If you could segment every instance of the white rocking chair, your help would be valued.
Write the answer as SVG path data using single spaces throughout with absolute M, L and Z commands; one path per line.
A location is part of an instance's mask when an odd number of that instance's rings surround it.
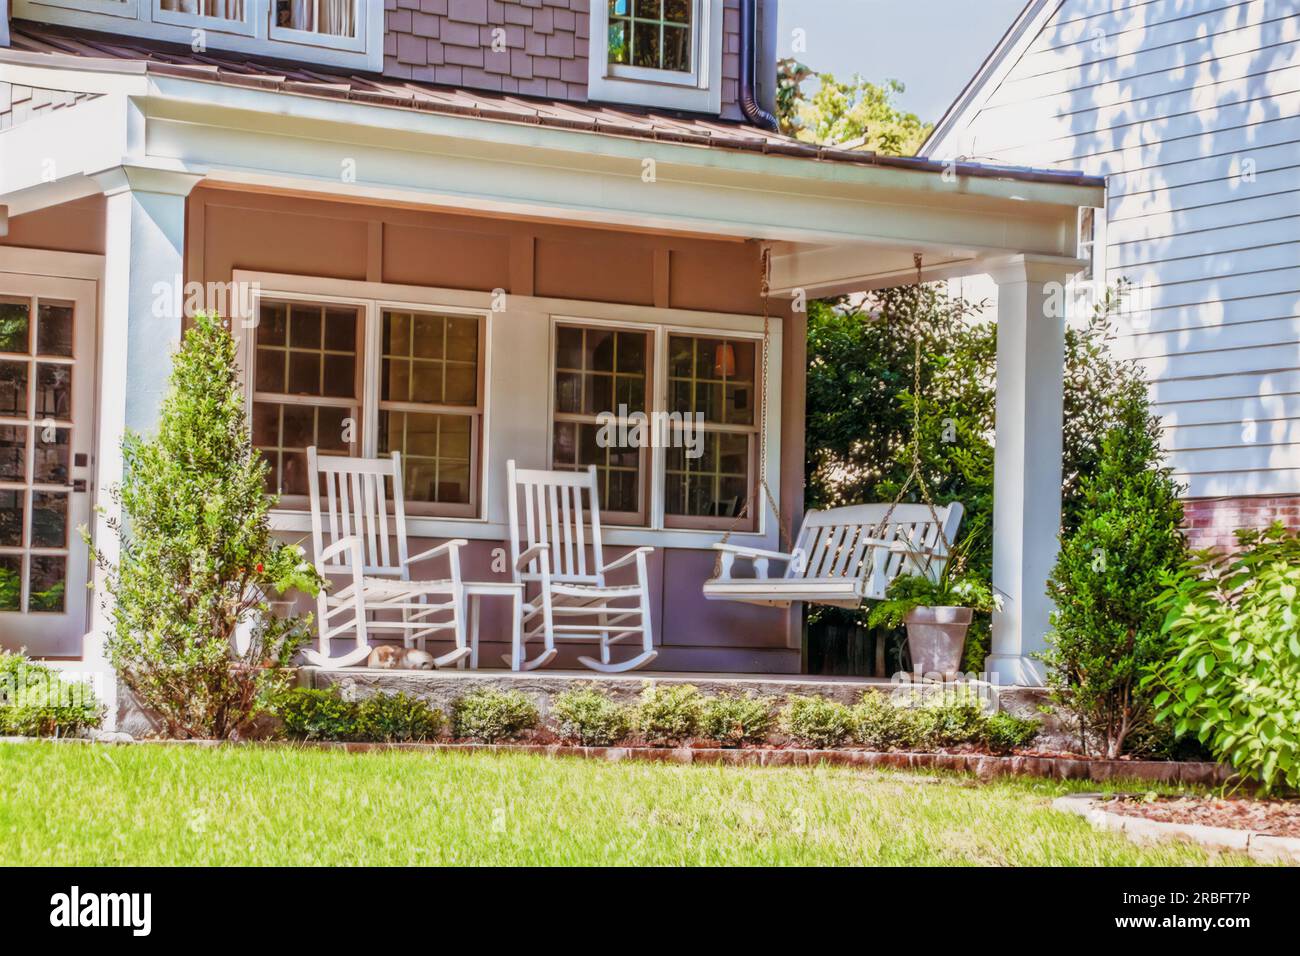
M 721 553 L 719 573 L 703 585 L 705 598 L 787 608 L 793 601 L 856 608 L 865 600 L 883 598 L 890 583 L 901 574 L 924 574 L 937 582 L 950 556 L 944 543 L 954 541 L 964 510 L 961 502 L 933 509 L 921 504 L 898 504 L 871 504 L 807 512 L 792 554 L 723 543 L 713 547 Z M 732 577 L 737 558 L 753 562 L 753 577 Z M 784 572 L 778 577 L 768 577 L 771 561 L 785 562 Z
M 438 668 L 455 664 L 471 653 L 466 638 L 463 590 L 458 549 L 468 543 L 463 539 L 452 540 L 414 556 L 408 556 L 401 460 L 398 451 L 385 459 L 364 459 L 319 455 L 313 446 L 307 450 L 314 562 L 321 575 L 348 575 L 348 583 L 336 591 L 322 590 L 318 598 L 319 651 L 309 649 L 303 652 L 310 663 L 323 667 L 347 667 L 363 663 L 370 653 L 369 635 L 381 632 L 400 633 L 405 647 L 424 649 L 427 638 L 440 632 L 452 631 L 456 648 L 433 661 Z M 448 578 L 411 581 L 411 566 L 444 555 L 449 565 Z M 349 631 L 355 634 L 355 647 L 336 657 L 331 654 L 332 639 Z M 389 505 L 391 500 L 396 550 L 390 548 Z M 326 492 L 322 510 L 322 482 Z
M 596 468 L 580 472 L 517 469 L 514 461 L 508 462 L 510 538 L 514 580 L 526 588 L 521 613 L 520 661 L 505 659 L 515 669 L 532 670 L 555 659 L 557 639 L 599 643 L 599 660 L 584 656 L 578 659 L 584 666 L 603 673 L 627 672 L 647 665 L 658 655 L 653 645 L 646 556 L 655 549 L 642 546 L 607 564 L 603 562 Z M 640 637 L 641 652 L 628 660 L 613 663 L 610 647 L 623 639 Z M 620 586 L 607 584 L 606 573 L 625 566 L 636 566 L 636 584 Z M 545 649 L 534 660 L 526 660 L 528 640 L 542 637 Z M 529 585 L 537 585 L 536 597 L 528 598 Z M 588 545 L 593 563 L 588 565 Z

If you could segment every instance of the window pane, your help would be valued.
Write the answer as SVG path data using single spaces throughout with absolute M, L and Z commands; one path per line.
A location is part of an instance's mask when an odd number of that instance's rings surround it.
M 671 336 L 669 346 L 669 386 L 670 410 L 686 414 L 700 413 L 708 423 L 747 426 L 756 425 L 756 363 L 759 345 L 752 341 L 683 336 Z
M 478 363 L 479 320 L 467 317 L 389 312 L 384 316 L 381 400 L 472 407 L 479 402 Z
M 690 72 L 690 31 L 688 27 L 680 26 L 665 25 L 663 29 L 663 40 L 661 68 L 669 71 Z
M 9 547 L 22 547 L 23 524 L 25 511 L 25 492 L 21 490 L 7 489 L 0 489 L 0 546 Z
M 39 363 L 37 369 L 36 416 L 65 420 L 71 420 L 71 391 L 72 369 L 71 365 L 58 365 Z
M 357 0 L 274 0 L 277 26 L 289 29 L 311 32 L 327 36 L 352 37 L 357 36 Z
M 42 302 L 38 308 L 37 353 L 41 355 L 67 357 L 73 357 L 73 319 L 74 311 L 71 306 L 47 303 Z
M 26 446 L 29 429 L 22 426 L 0 425 L 0 480 L 9 481 L 23 481 L 26 477 Z
M 633 28 L 633 47 L 632 60 L 634 65 L 647 68 L 660 68 L 660 25 L 656 23 L 648 23 L 640 21 L 634 21 Z
M 253 409 L 252 428 L 254 446 L 262 453 L 270 467 L 267 479 L 267 492 L 285 495 L 303 495 L 307 493 L 305 448 L 315 445 L 323 452 L 348 455 L 352 447 L 349 440 L 355 440 L 358 409 L 265 402 L 256 402 Z
M 381 411 L 379 418 L 379 450 L 381 455 L 387 455 L 396 450 L 402 453 L 405 498 L 409 501 L 452 504 L 468 504 L 472 501 L 471 482 L 472 422 L 470 416 L 407 413 L 394 411 Z
M 21 590 L 22 558 L 17 555 L 0 555 L 0 611 L 21 611 Z
M 0 361 L 0 415 L 15 417 L 25 417 L 27 408 L 28 375 L 29 363 L 22 361 Z
M 259 345 L 284 345 L 286 341 L 287 329 L 287 306 L 282 303 L 267 302 L 261 305 L 256 334 Z
M 65 604 L 66 580 L 66 559 L 62 557 L 31 555 L 30 560 L 30 571 L 28 611 L 34 613 L 63 613 Z
M 322 343 L 322 311 L 319 307 L 298 305 L 290 306 L 289 321 L 289 343 L 291 347 L 318 350 Z
M 694 0 L 610 0 L 609 14 L 608 58 L 611 64 L 628 64 L 643 68 L 687 72 L 691 70 L 691 43 Z
M 38 483 L 57 484 L 67 484 L 69 480 L 70 448 L 69 442 L 70 430 L 65 428 L 47 429 L 38 425 L 35 430 L 35 448 L 33 480 Z
M 32 513 L 31 546 L 43 548 L 63 548 L 67 546 L 67 531 L 68 495 L 64 493 L 34 491 L 32 497 Z
M 30 333 L 30 302 L 26 300 L 8 299 L 0 299 L 0 352 L 20 353 L 25 354 L 29 353 Z
M 172 12 L 199 15 L 225 20 L 243 21 L 244 15 L 244 0 L 160 0 L 161 10 Z
M 696 438 L 700 443 L 698 457 L 692 457 L 685 447 L 669 448 L 666 454 L 666 513 L 674 515 L 729 518 L 738 516 L 743 508 L 750 488 L 750 469 L 754 436 L 744 432 L 710 432 Z

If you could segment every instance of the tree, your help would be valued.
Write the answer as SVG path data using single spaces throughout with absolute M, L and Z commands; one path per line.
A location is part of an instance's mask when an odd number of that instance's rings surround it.
M 896 96 L 905 92 L 905 84 L 893 78 L 876 85 L 856 74 L 847 82 L 837 80 L 832 73 L 816 73 L 793 59 L 786 59 L 779 62 L 777 105 L 783 131 L 804 141 L 828 145 L 846 145 L 889 155 L 910 156 L 916 153 L 933 128 L 914 114 L 899 109 L 894 102 Z M 809 98 L 802 90 L 803 82 L 814 75 L 818 77 L 819 87 Z
M 121 544 L 116 564 L 100 552 L 91 552 L 105 573 L 113 623 L 106 649 L 123 682 L 161 718 L 170 736 L 223 738 L 239 735 L 287 682 L 287 668 L 306 636 L 307 621 L 274 618 L 266 595 L 300 589 L 316 594 L 321 581 L 298 547 L 278 544 L 271 536 L 268 514 L 276 502 L 265 493 L 266 464 L 252 447 L 237 373 L 235 341 L 216 316 L 199 315 L 175 357 L 168 394 L 163 402 L 157 436 L 147 439 L 129 432 L 123 440 L 124 478 L 111 492 L 124 517 L 108 523 Z
M 1151 414 L 1146 393 L 1121 387 L 1117 423 L 1104 434 L 1095 472 L 1079 475 L 1074 529 L 1062 533 L 1060 554 L 1047 588 L 1056 604 L 1048 650 L 1044 656 L 1055 701 L 1076 718 L 1085 749 L 1092 735 L 1103 741 L 1107 758 L 1114 759 L 1123 752 L 1127 738 L 1137 729 L 1151 722 L 1151 704 L 1139 684 L 1147 667 L 1164 658 L 1171 643 L 1163 631 L 1164 611 L 1155 603 L 1163 591 L 1162 578 L 1185 560 L 1180 489 L 1161 460 L 1159 420 Z

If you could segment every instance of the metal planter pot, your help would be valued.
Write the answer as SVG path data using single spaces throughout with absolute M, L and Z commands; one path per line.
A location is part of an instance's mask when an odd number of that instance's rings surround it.
M 973 617 L 972 609 L 965 607 L 940 606 L 936 607 L 916 607 L 903 619 L 906 625 L 913 672 L 923 675 L 942 675 L 943 679 L 952 679 L 959 673 L 966 636 Z

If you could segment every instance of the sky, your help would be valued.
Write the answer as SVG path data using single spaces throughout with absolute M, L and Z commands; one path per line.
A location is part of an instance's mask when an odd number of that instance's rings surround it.
M 907 91 L 898 98 L 898 104 L 928 122 L 937 122 L 1025 5 L 1025 0 L 780 0 L 778 53 L 782 57 L 793 55 L 812 69 L 845 78 L 856 72 L 873 82 L 896 78 L 904 83 Z M 792 54 L 795 30 L 804 30 L 806 51 Z

